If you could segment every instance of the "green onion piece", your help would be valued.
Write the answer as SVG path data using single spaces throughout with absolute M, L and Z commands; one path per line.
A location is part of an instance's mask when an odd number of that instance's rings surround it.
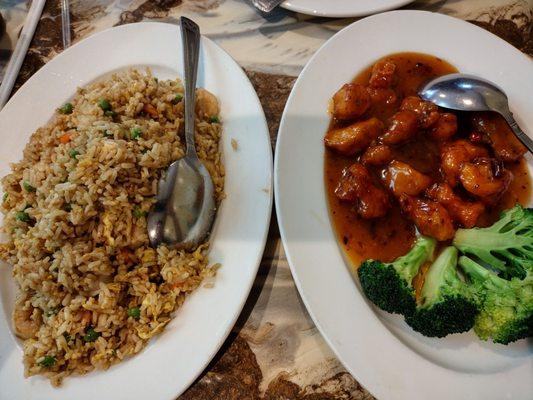
M 31 185 L 28 181 L 24 181 L 23 184 L 23 188 L 28 192 L 35 192 L 36 190 L 36 188 Z
M 209 118 L 209 122 L 212 123 L 219 123 L 220 121 L 218 116 L 212 116 Z
M 55 309 L 50 309 L 45 312 L 45 316 L 48 317 L 52 317 L 50 316 L 54 315 L 58 313 L 58 310 L 54 308 Z
M 44 367 L 49 367 L 53 366 L 56 362 L 56 358 L 52 356 L 45 356 L 38 364 Z
M 111 110 L 108 110 L 104 112 L 104 115 L 110 117 L 114 117 L 116 116 L 116 112 Z
M 64 207 L 64 210 L 68 212 L 72 211 L 72 205 L 70 203 L 66 203 Z
M 139 127 L 135 127 L 130 130 L 130 138 L 134 140 L 138 140 L 142 135 L 142 131 Z
M 71 149 L 69 152 L 70 157 L 74 159 L 78 158 L 77 157 L 80 153 L 79 151 L 75 149 Z
M 29 214 L 23 211 L 20 211 L 16 213 L 15 218 L 19 221 L 23 222 L 27 222 L 30 221 L 30 217 Z
M 140 210 L 142 209 L 138 206 L 135 206 L 132 212 L 134 217 L 137 218 L 145 217 L 147 214 L 147 212 Z
M 172 104 L 178 104 L 183 98 L 184 97 L 180 94 L 176 94 L 173 100 L 172 99 Z
M 92 342 L 96 340 L 97 338 L 101 336 L 101 333 L 97 332 L 91 327 L 87 329 L 86 333 L 83 338 L 85 342 Z
M 107 99 L 101 98 L 98 101 L 98 105 L 104 112 L 106 111 L 110 111 L 112 108 L 110 103 Z
M 153 78 L 156 83 L 158 83 L 158 79 L 159 78 L 155 77 Z
M 72 338 L 70 334 L 66 332 L 64 332 L 63 335 L 65 339 L 67 342 L 67 343 L 71 341 Z
M 137 320 L 140 319 L 140 308 L 138 307 L 132 307 L 127 310 L 127 315 Z
M 67 102 L 57 110 L 59 113 L 64 114 L 71 114 L 73 110 L 73 105 L 69 102 Z
M 2 197 L 2 202 L 5 202 L 6 201 L 8 197 L 8 193 L 4 193 Z

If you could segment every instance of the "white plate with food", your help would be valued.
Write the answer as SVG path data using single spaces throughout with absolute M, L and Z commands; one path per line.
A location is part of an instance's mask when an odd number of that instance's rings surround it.
M 281 6 L 289 10 L 305 14 L 317 16 L 338 18 L 347 17 L 356 17 L 365 16 L 397 8 L 412 2 L 413 0 L 332 0 L 327 1 L 317 0 L 285 0 Z
M 533 74 L 533 64 L 529 58 L 499 38 L 467 22 L 438 14 L 416 11 L 394 11 L 360 20 L 335 35 L 317 52 L 301 73 L 289 98 L 280 127 L 275 160 L 275 185 L 276 205 L 282 239 L 297 287 L 315 323 L 340 360 L 359 382 L 380 399 L 528 399 L 533 394 L 533 346 L 530 338 L 533 301 L 531 294 L 531 213 L 513 205 L 531 206 L 531 155 L 517 142 L 502 119 L 489 114 L 460 114 L 439 109 L 416 96 L 418 87 L 428 79 L 457 70 L 491 80 L 504 89 L 517 122 L 531 136 L 533 132 L 532 98 L 533 81 L 523 78 Z M 498 227 L 492 225 L 499 217 L 499 211 L 510 209 Z M 471 229 L 480 226 L 490 226 L 484 231 Z
M 174 399 L 187 388 L 208 364 L 231 330 L 251 289 L 266 241 L 272 202 L 271 180 L 272 156 L 266 121 L 256 93 L 241 68 L 219 47 L 203 36 L 201 44 L 196 111 L 196 144 L 199 156 L 209 170 L 215 184 L 218 212 L 209 241 L 193 251 L 176 252 L 161 245 L 156 251 L 148 246 L 146 215 L 154 201 L 157 181 L 170 162 L 184 154 L 183 124 L 182 45 L 178 26 L 160 23 L 139 23 L 114 28 L 91 36 L 53 59 L 24 84 L 0 113 L 3 141 L 0 151 L 0 173 L 3 177 L 0 257 L 5 261 L 0 264 L 0 399 L 90 399 L 97 398 L 138 399 L 143 398 Z

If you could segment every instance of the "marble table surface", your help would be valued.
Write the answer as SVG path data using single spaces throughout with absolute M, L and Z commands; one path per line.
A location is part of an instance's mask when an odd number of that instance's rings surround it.
M 294 285 L 280 239 L 274 215 L 266 248 L 252 292 L 232 333 L 214 359 L 198 380 L 179 399 L 260 399 L 267 400 L 370 399 L 374 398 L 341 365 L 323 339 L 307 313 Z M 260 14 L 244 0 L 70 0 L 73 43 L 96 32 L 117 25 L 146 20 L 155 20 L 175 23 L 181 14 L 193 19 L 201 26 L 202 32 L 220 45 L 244 68 L 258 93 L 266 114 L 274 147 L 281 113 L 296 77 L 313 53 L 330 37 L 356 19 L 331 19 L 306 16 L 279 9 L 267 16 Z M 439 12 L 465 19 L 497 34 L 527 54 L 533 57 L 533 0 L 418 0 L 403 8 Z M 62 50 L 60 0 L 48 0 L 17 81 L 15 90 L 43 65 Z M 7 33 L 0 39 L 0 77 L 22 26 L 28 5 L 26 0 L 1 0 L 0 10 L 7 24 Z

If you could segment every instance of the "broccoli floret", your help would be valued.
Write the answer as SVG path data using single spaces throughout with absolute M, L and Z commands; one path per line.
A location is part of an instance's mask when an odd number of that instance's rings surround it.
M 491 338 L 495 343 L 507 344 L 533 335 L 533 276 L 529 271 L 523 279 L 513 278 L 509 280 L 502 279 L 470 258 L 464 256 L 459 258 L 459 264 L 471 281 L 477 295 L 480 306 L 480 310 L 474 325 L 474 330 L 479 337 L 484 340 Z
M 459 229 L 456 234 L 453 243 L 461 252 L 473 257 L 500 272 L 500 276 L 505 279 L 516 277 L 523 279 L 528 271 L 533 271 L 533 209 L 517 206 L 502 213 L 500 220 L 491 226 L 486 228 Z
M 457 271 L 458 250 L 453 247 L 446 247 L 428 270 L 421 293 L 421 302 L 414 313 L 406 316 L 406 322 L 416 331 L 428 337 L 443 337 L 455 333 L 466 332 L 473 327 L 478 310 L 475 299 L 466 283 L 462 280 Z
M 374 260 L 368 260 L 362 263 L 358 270 L 358 274 L 362 288 L 366 296 L 377 306 L 383 310 L 391 313 L 408 314 L 412 313 L 416 307 L 414 290 L 412 286 L 412 281 L 422 265 L 433 257 L 436 241 L 431 238 L 421 236 L 416 242 L 411 250 L 405 255 L 398 258 L 392 263 L 385 263 Z

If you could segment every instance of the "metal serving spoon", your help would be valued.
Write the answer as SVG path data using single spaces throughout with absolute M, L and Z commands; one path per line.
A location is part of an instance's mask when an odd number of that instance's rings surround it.
M 201 243 L 206 237 L 211 229 L 216 209 L 214 198 L 214 186 L 208 171 L 198 158 L 195 148 L 194 136 L 195 110 L 195 91 L 199 56 L 200 32 L 198 25 L 185 17 L 180 18 L 183 45 L 184 67 L 184 100 L 185 110 L 184 119 L 186 146 L 186 155 L 170 165 L 165 175 L 160 179 L 158 186 L 157 201 L 147 218 L 148 234 L 151 245 L 155 247 L 164 244 L 176 248 L 190 249 Z
M 432 80 L 422 87 L 419 94 L 423 99 L 432 102 L 441 107 L 461 111 L 493 111 L 502 115 L 509 125 L 518 139 L 533 153 L 533 140 L 526 135 L 518 125 L 509 109 L 508 99 L 505 93 L 493 83 L 475 76 L 457 73 L 455 74 L 448 74 Z

